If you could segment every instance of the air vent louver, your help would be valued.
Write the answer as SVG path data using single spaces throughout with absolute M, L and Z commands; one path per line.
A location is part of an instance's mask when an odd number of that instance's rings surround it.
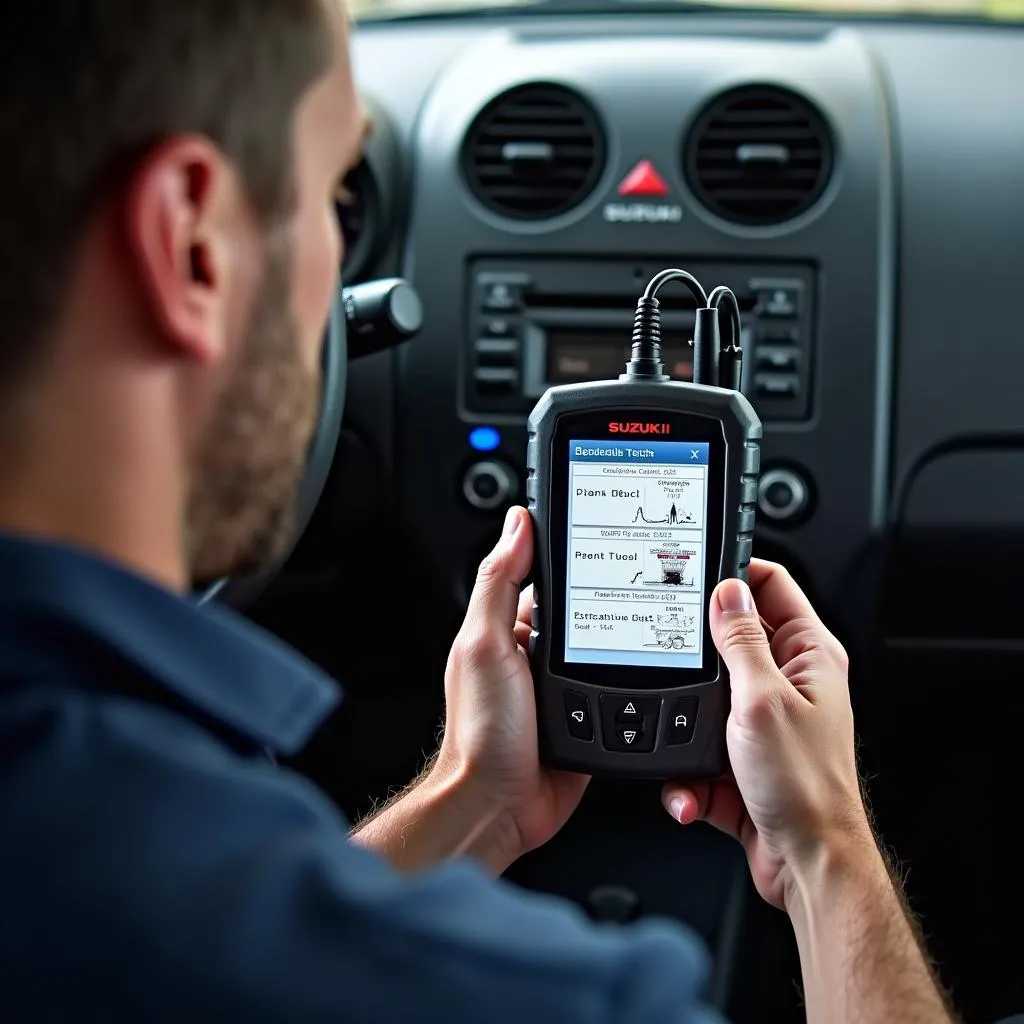
M 488 209 L 516 220 L 537 220 L 563 214 L 578 206 L 592 191 L 603 170 L 605 159 L 605 139 L 599 120 L 589 105 L 574 93 L 560 86 L 539 84 L 515 88 L 494 100 L 477 116 L 467 136 L 463 155 L 464 173 L 474 195 Z
M 788 91 L 772 87 L 741 88 L 719 97 L 699 117 L 685 145 L 684 158 L 687 179 L 696 197 L 712 212 L 729 221 L 749 225 L 769 225 L 784 222 L 809 209 L 820 198 L 828 182 L 834 160 L 830 134 L 822 116 L 804 99 Z

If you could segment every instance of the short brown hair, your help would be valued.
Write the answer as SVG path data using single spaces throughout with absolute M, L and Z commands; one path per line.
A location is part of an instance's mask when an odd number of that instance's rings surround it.
M 152 147 L 178 133 L 201 133 L 213 141 L 236 166 L 258 215 L 269 219 L 287 207 L 292 195 L 292 119 L 301 96 L 329 67 L 333 42 L 323 0 L 0 0 L 0 403 L 43 359 L 47 335 L 59 313 L 83 229 L 99 205 Z

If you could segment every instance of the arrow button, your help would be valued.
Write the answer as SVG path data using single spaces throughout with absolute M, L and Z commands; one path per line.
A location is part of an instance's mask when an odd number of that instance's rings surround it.
M 619 693 L 600 693 L 599 703 L 600 717 L 600 735 L 606 750 L 623 753 L 649 753 L 654 749 L 660 725 L 661 697 L 653 694 Z
M 616 715 L 617 722 L 624 723 L 638 723 L 642 722 L 642 714 L 638 709 L 634 701 L 629 700 L 618 711 Z
M 572 738 L 583 741 L 592 741 L 594 735 L 589 702 L 586 696 L 574 691 L 565 691 L 564 696 L 564 702 L 567 731 Z
M 620 729 L 618 732 L 618 737 L 623 744 L 627 747 L 632 747 L 641 735 L 640 731 L 636 729 Z

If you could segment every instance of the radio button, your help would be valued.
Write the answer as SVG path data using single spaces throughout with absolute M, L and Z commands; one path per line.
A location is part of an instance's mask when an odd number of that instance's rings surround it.
M 592 741 L 594 737 L 589 701 L 585 696 L 574 691 L 565 691 L 564 696 L 565 718 L 568 732 L 573 738 L 583 741 Z
M 800 312 L 803 286 L 801 281 L 755 281 L 751 283 L 753 289 L 757 291 L 757 304 L 756 311 L 760 316 L 775 318 L 796 318 Z
M 790 469 L 779 467 L 767 471 L 761 478 L 759 484 L 758 508 L 762 515 L 776 523 L 791 522 L 800 517 L 808 508 L 810 496 L 808 485 L 801 475 Z
M 491 281 L 483 285 L 481 306 L 488 311 L 503 311 L 516 309 L 520 305 L 521 297 L 519 284 L 501 281 Z
M 463 478 L 463 495 L 470 505 L 482 511 L 489 511 L 500 507 L 508 501 L 515 489 L 515 481 L 511 471 L 499 462 L 485 461 L 472 465 Z
M 769 323 L 758 327 L 757 338 L 758 344 L 779 345 L 797 345 L 799 341 L 799 331 L 796 326 L 779 323 Z
M 779 373 L 794 373 L 798 370 L 799 360 L 799 350 L 794 347 L 759 345 L 756 350 L 756 366 L 757 370 Z
M 771 373 L 773 374 L 758 374 L 755 378 L 756 395 L 763 398 L 796 398 L 799 393 L 799 379 L 796 375 Z
M 477 340 L 474 347 L 477 354 L 478 362 L 481 366 L 496 367 L 515 367 L 519 350 L 519 344 L 517 340 L 496 338 L 483 338 Z
M 508 336 L 511 332 L 511 327 L 510 323 L 507 319 L 494 317 L 484 321 L 483 328 L 483 333 L 491 337 L 503 337 Z
M 520 376 L 515 368 L 493 367 L 481 367 L 474 370 L 474 379 L 478 393 L 492 396 L 509 395 L 514 393 Z
M 673 702 L 666 726 L 665 735 L 665 745 L 679 745 L 691 742 L 694 735 L 699 705 L 699 698 L 695 696 L 687 696 L 678 698 Z

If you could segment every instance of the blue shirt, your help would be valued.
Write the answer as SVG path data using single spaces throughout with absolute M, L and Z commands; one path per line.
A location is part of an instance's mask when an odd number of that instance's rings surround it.
M 468 862 L 452 862 L 414 877 L 399 875 L 385 861 L 348 841 L 348 824 L 330 801 L 301 775 L 275 767 L 264 754 L 268 748 L 287 754 L 297 751 L 337 701 L 337 686 L 273 638 L 224 609 L 194 604 L 100 560 L 57 545 L 0 537 L 0 1019 L 121 1021 L 388 1022 L 695 1024 L 716 1019 L 698 1004 L 708 965 L 697 941 L 665 922 L 612 930 L 594 927 L 574 908 L 491 879 Z

